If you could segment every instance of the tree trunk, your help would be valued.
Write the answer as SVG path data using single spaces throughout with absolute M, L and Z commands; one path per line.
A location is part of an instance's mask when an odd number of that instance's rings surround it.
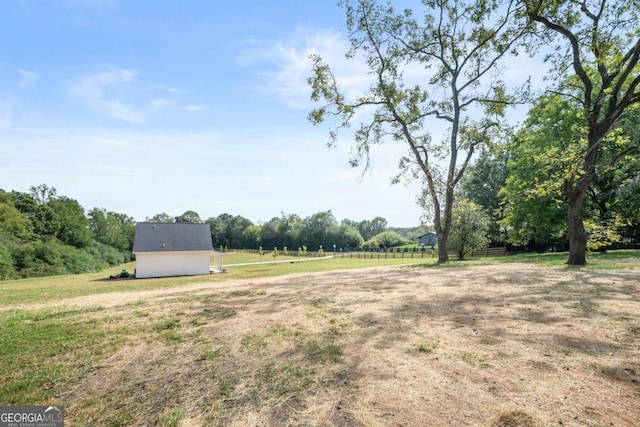
M 435 218 L 435 228 L 438 241 L 438 263 L 449 263 L 449 250 L 448 239 L 450 232 L 452 219 L 453 191 L 446 193 L 445 203 L 444 218 L 438 213 Z
M 586 252 L 587 234 L 583 222 L 584 192 L 580 195 L 578 190 L 571 195 L 575 197 L 569 197 L 568 204 L 568 228 L 569 250 L 569 257 L 567 261 L 567 265 L 576 265 L 580 266 L 586 264 Z
M 438 252 L 438 263 L 446 263 L 449 261 L 448 252 L 448 238 L 449 230 L 444 228 L 442 223 L 439 209 L 437 209 L 436 214 L 434 220 L 434 224 L 437 238 Z
M 586 256 L 587 234 L 585 229 L 583 220 L 584 204 L 588 189 L 592 180 L 595 162 L 595 155 L 591 156 L 587 156 L 583 165 L 585 172 L 572 186 L 566 189 L 566 193 L 568 204 L 568 223 L 569 257 L 566 264 L 570 265 L 581 266 L 586 265 Z
M 600 133 L 590 130 L 589 135 L 589 149 L 583 161 L 582 169 L 585 173 L 574 182 L 569 188 L 565 188 L 565 192 L 568 202 L 568 225 L 569 257 L 567 261 L 567 265 L 572 265 L 581 266 L 586 265 L 586 255 L 587 235 L 583 222 L 584 202 L 589 187 L 593 179 L 598 150 L 597 147 L 602 137 Z
M 439 237 L 438 240 L 438 263 L 445 263 L 449 262 L 448 249 L 448 242 L 444 241 L 441 241 Z

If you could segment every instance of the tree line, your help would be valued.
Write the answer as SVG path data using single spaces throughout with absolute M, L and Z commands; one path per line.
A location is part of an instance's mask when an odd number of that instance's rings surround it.
M 336 250 L 353 250 L 363 248 L 389 248 L 417 242 L 417 237 L 427 229 L 425 227 L 405 228 L 389 228 L 386 219 L 378 216 L 370 220 L 355 221 L 349 219 L 337 220 L 330 209 L 303 218 L 296 214 L 281 214 L 263 223 L 255 224 L 250 220 L 242 216 L 225 213 L 202 220 L 197 212 L 189 211 L 174 217 L 164 212 L 145 219 L 152 222 L 169 222 L 204 223 L 210 224 L 212 241 L 214 248 L 223 250 L 232 249 L 262 249 L 271 251 L 275 248 L 283 249 L 287 248 L 293 251 L 304 248 L 310 251 L 324 250 L 332 252 L 335 244 Z
M 56 189 L 45 184 L 33 186 L 26 192 L 0 190 L 0 280 L 63 274 L 73 274 L 95 271 L 131 260 L 131 251 L 135 234 L 136 220 L 126 214 L 95 207 L 87 212 L 75 199 L 58 194 Z M 332 251 L 335 244 L 337 250 L 357 249 L 364 246 L 370 248 L 387 248 L 415 242 L 418 235 L 425 231 L 424 227 L 390 229 L 385 218 L 376 217 L 371 220 L 354 221 L 347 219 L 338 222 L 330 210 L 317 213 L 305 218 L 292 214 L 283 214 L 259 225 L 242 216 L 225 213 L 202 220 L 197 212 L 189 210 L 178 216 L 161 213 L 145 219 L 149 221 L 164 222 L 210 223 L 212 243 L 216 249 L 269 249 L 289 247 L 293 251 L 303 247 L 312 252 L 322 248 L 326 251 Z

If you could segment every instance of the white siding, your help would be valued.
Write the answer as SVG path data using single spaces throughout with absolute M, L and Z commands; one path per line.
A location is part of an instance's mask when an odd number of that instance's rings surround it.
M 136 278 L 159 277 L 210 274 L 210 263 L 211 251 L 194 251 L 192 252 L 156 252 L 136 253 Z

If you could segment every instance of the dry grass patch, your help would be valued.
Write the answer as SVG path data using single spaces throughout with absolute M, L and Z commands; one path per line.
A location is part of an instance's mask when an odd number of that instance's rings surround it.
M 66 358 L 77 373 L 52 384 L 51 400 L 66 405 L 69 425 L 262 426 L 299 425 L 367 426 L 460 425 L 509 426 L 587 426 L 640 424 L 640 272 L 636 270 L 590 270 L 511 264 L 468 268 L 388 268 L 310 274 L 212 284 L 208 287 L 160 291 L 93 310 L 70 304 L 65 317 L 51 312 L 46 322 L 75 319 L 75 325 L 94 320 L 96 327 L 125 331 L 111 351 L 92 356 L 92 369 L 81 373 L 82 352 Z
M 531 416 L 524 412 L 517 410 L 507 412 L 500 414 L 497 420 L 493 425 L 496 427 L 535 427 L 538 425 Z

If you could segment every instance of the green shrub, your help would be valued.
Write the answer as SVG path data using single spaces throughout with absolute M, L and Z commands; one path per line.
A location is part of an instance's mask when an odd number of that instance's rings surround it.
M 106 263 L 102 263 L 99 259 L 91 256 L 88 252 L 74 248 L 69 246 L 65 246 L 62 252 L 62 258 L 65 269 L 68 273 L 79 274 L 81 273 L 98 271 L 108 265 Z
M 86 248 L 81 249 L 65 244 L 54 238 L 49 238 L 40 241 L 24 242 L 8 239 L 0 244 L 0 280 L 68 274 L 78 274 L 98 271 L 109 266 L 119 265 L 130 260 L 130 253 L 121 251 L 105 244 L 94 241 Z
M 1 243 L 0 244 L 0 280 L 9 280 L 14 279 L 19 277 L 19 276 L 13 265 L 13 258 L 11 254 L 11 249 L 7 246 Z

